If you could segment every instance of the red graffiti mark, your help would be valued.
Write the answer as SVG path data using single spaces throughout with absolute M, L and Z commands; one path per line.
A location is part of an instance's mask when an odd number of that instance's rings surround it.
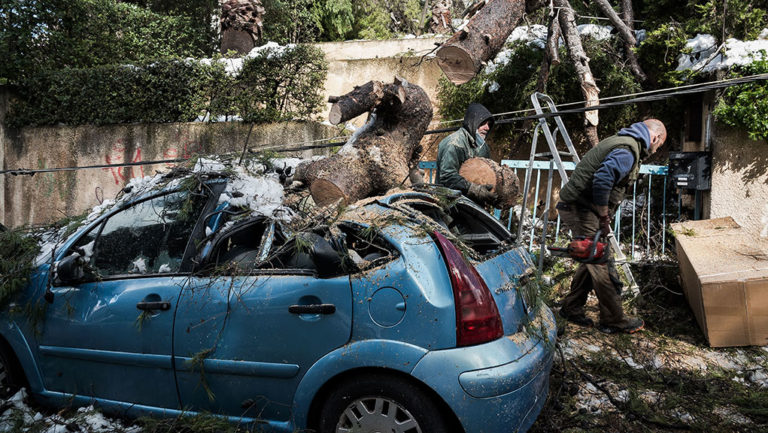
M 188 159 L 202 150 L 202 146 L 194 140 L 190 139 L 186 133 L 179 137 L 179 143 L 168 148 L 163 155 L 163 159 L 175 159 L 179 158 Z M 166 167 L 173 167 L 175 163 L 165 163 Z
M 109 153 L 105 157 L 106 164 L 121 164 L 125 163 L 125 147 L 122 139 L 118 139 L 111 148 Z M 133 172 L 132 167 L 109 167 L 108 169 L 112 174 L 116 185 L 119 185 L 124 182 L 133 177 Z M 142 161 L 141 148 L 137 148 L 129 162 L 133 163 Z M 142 178 L 144 175 L 143 166 L 139 166 L 139 171 Z

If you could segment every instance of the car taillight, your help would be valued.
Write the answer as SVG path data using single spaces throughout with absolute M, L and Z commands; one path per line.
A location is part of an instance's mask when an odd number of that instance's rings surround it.
M 496 304 L 486 284 L 475 268 L 465 259 L 455 245 L 437 231 L 434 231 L 436 242 L 446 262 L 451 281 L 455 302 L 457 334 L 457 346 L 466 346 L 483 343 L 497 339 L 503 336 L 503 328 Z

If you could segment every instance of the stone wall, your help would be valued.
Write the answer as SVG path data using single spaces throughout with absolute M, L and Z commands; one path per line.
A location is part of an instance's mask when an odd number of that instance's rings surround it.
M 255 149 L 273 147 L 297 147 L 299 143 L 336 136 L 337 129 L 316 123 L 289 122 L 277 124 L 255 125 L 249 136 L 250 125 L 238 123 L 135 124 L 129 125 L 25 128 L 0 134 L 0 156 L 4 156 L 2 167 L 6 169 L 36 169 L 114 164 L 172 159 L 189 157 L 195 153 L 214 153 L 241 152 L 248 138 L 248 148 Z M 154 174 L 158 170 L 167 170 L 173 164 L 162 164 L 128 167 L 96 168 L 83 170 L 0 177 L 2 195 L 0 222 L 10 227 L 32 224 L 43 224 L 79 214 L 99 204 L 103 199 L 112 198 L 133 178 Z M 280 155 L 307 157 L 313 155 L 311 150 Z
M 715 123 L 712 146 L 712 186 L 709 203 L 708 219 L 730 216 L 750 233 L 768 238 L 768 142 L 750 140 L 744 131 Z

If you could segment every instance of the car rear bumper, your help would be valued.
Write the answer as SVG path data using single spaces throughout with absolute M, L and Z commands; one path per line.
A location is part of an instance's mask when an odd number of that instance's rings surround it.
M 545 307 L 533 323 L 524 331 L 481 345 L 429 352 L 417 364 L 412 374 L 424 382 L 437 392 L 454 412 L 461 423 L 466 433 L 497 432 L 524 432 L 533 424 L 546 400 L 556 335 L 555 321 L 551 311 Z

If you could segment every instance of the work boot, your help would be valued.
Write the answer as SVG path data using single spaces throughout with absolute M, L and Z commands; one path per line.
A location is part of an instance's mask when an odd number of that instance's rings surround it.
M 560 317 L 570 322 L 580 326 L 587 327 L 593 327 L 594 323 L 592 319 L 588 318 L 584 313 L 574 314 L 568 314 L 561 308 L 558 313 Z
M 642 319 L 634 317 L 625 317 L 621 322 L 614 324 L 600 324 L 597 329 L 601 332 L 608 334 L 623 333 L 632 334 L 643 329 L 644 327 L 644 322 Z

